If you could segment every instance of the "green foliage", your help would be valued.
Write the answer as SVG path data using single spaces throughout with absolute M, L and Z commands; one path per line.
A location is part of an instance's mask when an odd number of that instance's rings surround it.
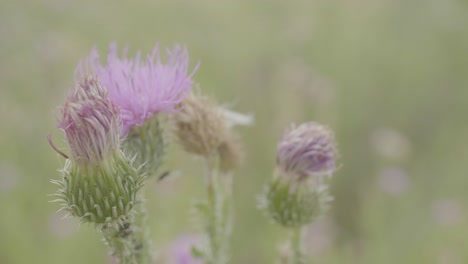
M 164 136 L 164 132 L 158 118 L 155 117 L 150 119 L 140 127 L 133 128 L 129 133 L 128 138 L 124 141 L 123 146 L 124 151 L 129 155 L 135 157 L 135 166 L 137 166 L 141 172 L 148 176 L 155 176 L 163 161 L 167 146 Z
M 62 172 L 63 176 L 62 181 L 53 181 L 61 188 L 54 196 L 58 197 L 58 201 L 62 203 L 66 211 L 70 212 L 73 216 L 78 217 L 81 221 L 118 228 L 124 220 L 131 218 L 134 213 L 134 207 L 140 202 L 138 193 L 142 186 L 145 176 L 140 175 L 137 170 L 133 168 L 129 161 L 120 153 L 111 158 L 108 164 L 101 166 L 89 165 L 81 166 L 74 163 L 68 159 Z

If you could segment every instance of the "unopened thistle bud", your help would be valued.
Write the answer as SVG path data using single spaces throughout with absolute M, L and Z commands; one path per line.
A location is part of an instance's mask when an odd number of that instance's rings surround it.
M 336 145 L 333 134 L 327 127 L 314 122 L 308 122 L 297 127 L 293 126 L 285 133 L 281 141 L 278 145 L 276 159 L 277 163 L 277 167 L 285 177 L 290 177 L 300 181 L 310 177 L 316 177 L 319 181 L 323 175 L 330 175 L 336 170 L 336 160 L 337 156 Z
M 277 154 L 277 165 L 274 177 L 267 186 L 264 193 L 260 198 L 260 207 L 276 222 L 287 227 L 296 227 L 306 225 L 312 221 L 323 212 L 331 198 L 328 194 L 328 188 L 321 178 L 325 175 L 330 175 L 335 171 L 336 157 L 337 159 L 336 145 L 331 131 L 318 123 L 310 122 L 301 125 L 297 127 L 293 127 L 287 131 L 278 145 Z
M 101 86 L 95 77 L 87 76 L 82 79 L 68 97 L 62 108 L 58 126 L 64 131 L 70 154 L 62 173 L 64 178 L 60 181 L 53 181 L 62 188 L 55 194 L 69 213 L 85 222 L 92 222 L 98 224 L 106 224 L 116 226 L 132 215 L 134 207 L 138 201 L 137 191 L 141 188 L 144 178 L 140 176 L 120 149 L 121 141 L 121 131 L 120 110 L 118 106 L 107 97 L 107 90 Z
M 120 130 L 119 108 L 111 101 L 107 97 L 107 90 L 100 85 L 95 77 L 87 76 L 81 80 L 81 81 L 68 97 L 67 100 L 61 110 L 61 114 L 58 126 L 65 132 L 66 141 L 70 151 L 70 159 L 77 163 L 94 165 L 99 164 L 105 161 L 115 152 L 119 149 L 121 138 L 119 128 Z

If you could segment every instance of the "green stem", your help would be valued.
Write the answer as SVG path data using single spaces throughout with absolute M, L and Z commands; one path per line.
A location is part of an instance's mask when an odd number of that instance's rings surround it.
M 227 214 L 227 200 L 225 196 L 224 188 L 220 185 L 219 172 L 216 159 L 206 159 L 206 177 L 207 199 L 208 212 L 207 219 L 207 231 L 209 242 L 209 255 L 206 260 L 206 264 L 223 264 L 227 262 L 227 245 L 228 233 L 227 226 L 229 222 Z
M 129 220 L 125 220 L 122 225 L 117 228 L 114 226 L 110 226 L 104 225 L 101 229 L 105 241 L 110 248 L 113 255 L 118 258 L 120 264 L 147 264 L 151 263 L 150 249 L 150 245 L 146 230 L 142 228 L 144 222 L 147 217 L 143 214 L 144 210 L 140 207 L 141 213 L 138 217 L 137 221 L 130 222 Z
M 142 166 L 142 172 L 146 173 L 148 177 L 156 175 L 157 172 L 162 163 L 167 146 L 164 137 L 164 133 L 159 121 L 156 117 L 149 120 L 140 127 L 136 127 L 131 130 L 127 138 L 124 142 L 124 149 L 128 151 L 132 155 L 136 155 L 136 159 L 135 163 L 136 167 Z
M 303 250 L 303 245 L 302 234 L 303 228 L 301 227 L 295 227 L 291 232 L 291 244 L 293 252 L 293 255 L 292 264 L 305 264 L 305 260 Z
M 136 220 L 133 226 L 134 228 L 133 233 L 134 231 L 134 238 L 136 242 L 137 253 L 137 257 L 138 263 L 147 264 L 151 263 L 151 253 L 150 251 L 151 241 L 149 237 L 149 233 L 147 221 L 148 221 L 148 216 L 146 208 L 145 203 L 141 203 L 139 210 L 139 214 L 136 216 Z

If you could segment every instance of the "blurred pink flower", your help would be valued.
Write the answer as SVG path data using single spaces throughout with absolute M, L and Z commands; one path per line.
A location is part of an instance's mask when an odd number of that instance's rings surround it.
M 390 128 L 379 128 L 374 131 L 371 136 L 371 143 L 373 147 L 377 154 L 386 159 L 393 160 L 404 160 L 410 155 L 411 151 L 411 143 L 409 139 L 403 134 L 397 130 Z
M 204 262 L 202 259 L 196 258 L 192 255 L 192 247 L 201 247 L 204 243 L 204 238 L 200 235 L 185 235 L 178 238 L 171 244 L 169 248 L 165 259 L 167 264 L 203 264 Z
M 406 171 L 401 168 L 395 167 L 386 167 L 381 170 L 378 174 L 378 181 L 381 188 L 386 194 L 396 195 L 400 194 L 408 190 L 410 184 L 410 180 L 408 176 Z
M 461 222 L 462 218 L 463 211 L 462 207 L 458 201 L 447 199 L 441 199 L 433 203 L 432 209 L 432 214 L 434 221 L 438 224 L 442 226 L 447 226 L 454 225 Z
M 83 74 L 83 70 L 90 70 L 93 74 L 97 75 L 101 84 L 109 90 L 109 97 L 113 100 L 121 107 L 123 127 L 123 133 L 125 133 L 133 126 L 141 126 L 147 119 L 160 112 L 169 112 L 174 111 L 177 105 L 181 103 L 193 84 L 192 77 L 198 66 L 190 73 L 188 73 L 189 56 L 186 48 L 176 45 L 173 50 L 167 50 L 167 63 L 162 63 L 158 45 L 155 47 L 152 53 L 145 58 L 141 59 L 141 52 L 137 53 L 136 57 L 131 59 L 127 58 L 127 49 L 124 49 L 121 59 L 119 58 L 116 43 L 111 43 L 106 65 L 101 65 L 96 47 L 93 49 L 88 59 L 90 69 L 82 69 L 81 62 L 77 69 L 77 74 Z

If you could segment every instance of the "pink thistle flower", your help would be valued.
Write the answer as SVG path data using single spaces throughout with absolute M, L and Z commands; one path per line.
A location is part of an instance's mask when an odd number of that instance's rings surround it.
M 125 135 L 131 127 L 143 125 L 147 119 L 161 112 L 173 112 L 189 91 L 193 83 L 192 77 L 198 66 L 190 73 L 188 73 L 189 56 L 186 48 L 176 45 L 173 50 L 167 50 L 167 63 L 162 63 L 158 45 L 154 48 L 153 52 L 143 60 L 139 51 L 134 59 L 127 58 L 127 49 L 124 49 L 121 59 L 119 58 L 116 43 L 111 43 L 106 65 L 102 65 L 99 60 L 99 56 L 95 47 L 88 58 L 91 67 L 91 71 L 98 76 L 100 83 L 109 90 L 109 97 L 117 103 L 121 108 L 121 116 L 123 124 L 122 131 Z M 80 65 L 78 67 L 78 73 L 82 73 Z
M 336 168 L 336 161 L 337 157 L 336 144 L 332 132 L 327 128 L 316 122 L 309 122 L 297 126 L 293 126 L 287 130 L 277 148 L 277 165 L 280 172 L 286 174 L 294 179 L 301 180 L 314 176 L 319 177 L 332 174 Z
M 70 157 L 73 161 L 96 164 L 102 161 L 111 154 L 119 149 L 121 141 L 120 131 L 121 127 L 120 116 L 120 109 L 115 103 L 108 98 L 106 89 L 100 85 L 95 77 L 88 76 L 83 78 L 69 95 L 65 103 L 61 109 L 61 114 L 58 125 L 65 133 L 66 139 L 70 152 Z

